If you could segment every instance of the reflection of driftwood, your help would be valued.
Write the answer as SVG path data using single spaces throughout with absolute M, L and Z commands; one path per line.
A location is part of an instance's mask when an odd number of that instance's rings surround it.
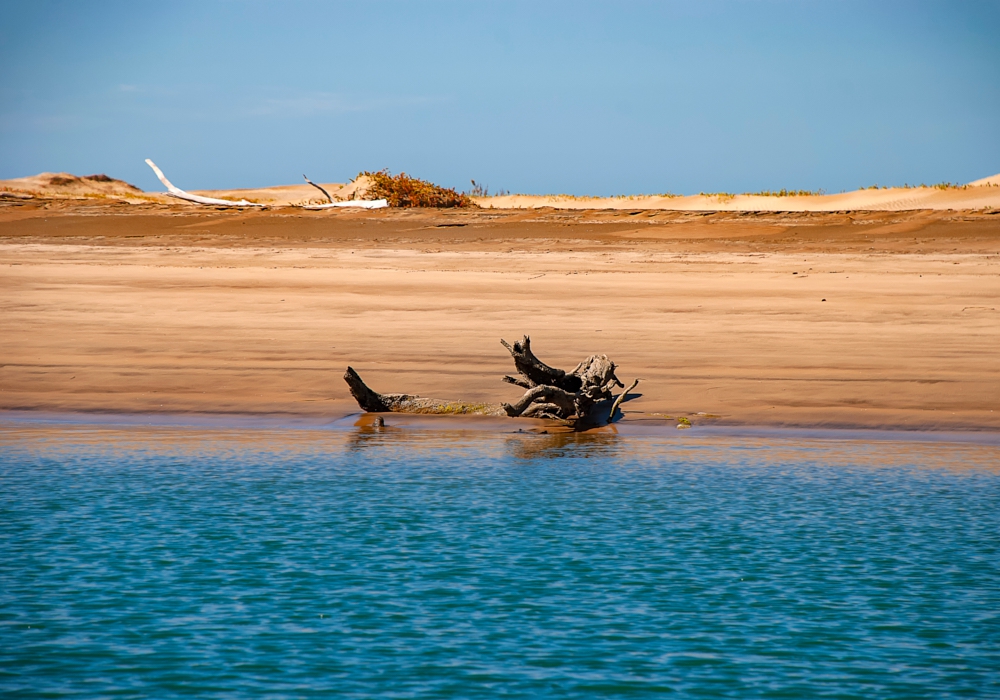
M 334 201 L 330 194 L 321 186 L 313 182 L 303 173 L 303 177 L 307 183 L 311 185 L 323 193 L 329 203 L 331 203 Z
M 570 372 L 548 366 L 533 355 L 528 335 L 512 345 L 500 340 L 512 356 L 518 376 L 505 376 L 503 380 L 527 390 L 515 403 L 491 404 L 470 404 L 422 398 L 405 394 L 379 394 L 368 387 L 353 368 L 348 367 L 344 377 L 359 406 L 367 412 L 386 412 L 501 415 L 552 419 L 580 427 L 611 423 L 619 407 L 638 383 L 638 378 L 615 399 L 613 392 L 614 387 L 625 388 L 615 374 L 616 365 L 604 355 L 592 355 Z
M 620 436 L 616 431 L 600 430 L 582 431 L 553 429 L 539 432 L 538 430 L 525 431 L 521 434 L 514 433 L 505 440 L 506 452 L 520 459 L 540 459 L 572 456 L 584 459 L 605 459 L 612 458 L 624 447 Z
M 237 207 L 260 207 L 264 205 L 247 201 L 243 199 L 237 201 L 206 197 L 189 193 L 174 186 L 171 182 L 167 180 L 163 173 L 150 159 L 144 160 L 152 169 L 160 181 L 168 190 L 168 195 L 180 199 L 206 205 Z

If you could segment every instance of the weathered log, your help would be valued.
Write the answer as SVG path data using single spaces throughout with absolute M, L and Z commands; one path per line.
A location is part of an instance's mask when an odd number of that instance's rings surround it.
M 243 199 L 237 201 L 206 197 L 189 193 L 176 187 L 167 179 L 163 173 L 149 158 L 144 161 L 149 165 L 163 185 L 167 188 L 169 196 L 188 201 L 201 204 L 217 206 L 238 207 L 263 207 L 264 205 L 247 201 Z
M 429 414 L 460 414 L 504 416 L 505 412 L 499 404 L 473 403 L 426 398 L 407 394 L 381 394 L 370 389 L 352 367 L 348 367 L 344 377 L 352 395 L 364 411 L 371 413 L 391 412 Z
M 581 380 L 577 375 L 568 374 L 563 370 L 550 367 L 537 359 L 531 350 L 529 336 L 525 335 L 521 341 L 516 341 L 512 346 L 501 338 L 501 344 L 510 352 L 518 372 L 532 387 L 543 385 L 556 386 L 567 391 L 574 392 L 578 391 L 582 384 Z
M 471 404 L 423 398 L 406 394 L 380 394 L 367 387 L 356 372 L 349 366 L 344 377 L 360 407 L 367 412 L 442 413 L 447 414 L 468 413 L 554 419 L 579 428 L 606 424 L 612 422 L 620 406 L 638 383 L 638 378 L 626 389 L 616 375 L 616 365 L 605 355 L 592 355 L 569 372 L 549 366 L 538 359 L 531 350 L 529 336 L 512 345 L 501 339 L 501 343 L 510 352 L 519 376 L 504 376 L 503 381 L 527 389 L 517 402 L 497 404 Z M 613 391 L 617 386 L 625 389 L 616 398 Z
M 391 412 L 394 406 L 412 397 L 403 394 L 387 395 L 380 394 L 370 389 L 352 367 L 348 366 L 344 378 L 352 395 L 364 411 L 377 413 L 382 412 Z

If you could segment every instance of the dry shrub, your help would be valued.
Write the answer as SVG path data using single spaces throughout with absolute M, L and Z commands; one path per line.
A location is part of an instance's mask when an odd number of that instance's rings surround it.
M 89 183 L 95 183 L 110 184 L 129 189 L 137 193 L 142 192 L 142 190 L 122 180 L 116 179 L 102 173 L 79 177 L 74 175 L 55 175 L 49 178 L 48 183 L 53 186 L 85 185 Z
M 442 208 L 459 207 L 472 207 L 477 206 L 470 197 L 451 188 L 445 188 L 401 173 L 395 176 L 391 175 L 387 169 L 376 172 L 364 172 L 359 175 L 368 177 L 372 181 L 365 195 L 371 199 L 386 199 L 390 207 L 438 207 Z
M 110 183 L 126 188 L 130 189 L 136 192 L 142 192 L 141 189 L 125 181 L 111 177 L 102 173 L 82 177 L 84 178 L 82 179 L 93 182 Z
M 774 191 L 770 190 L 765 190 L 754 192 L 746 192 L 745 195 L 756 196 L 781 197 L 814 196 L 820 196 L 825 194 L 825 190 L 821 189 L 815 190 L 793 190 L 782 188 L 784 189 Z

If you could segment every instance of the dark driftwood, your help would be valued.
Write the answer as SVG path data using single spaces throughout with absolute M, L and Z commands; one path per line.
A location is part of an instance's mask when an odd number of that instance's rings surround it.
M 517 372 L 523 376 L 521 380 L 508 376 L 503 380 L 528 388 L 543 385 L 555 386 L 570 392 L 575 392 L 579 390 L 582 384 L 581 379 L 560 369 L 550 367 L 536 358 L 530 348 L 530 339 L 527 335 L 520 341 L 516 341 L 512 346 L 502 339 L 501 344 L 511 353 Z
M 519 377 L 506 376 L 503 380 L 527 389 L 522 398 L 513 404 L 505 403 L 503 407 L 509 416 L 528 416 L 554 419 L 579 424 L 598 424 L 610 422 L 627 391 L 622 393 L 618 402 L 613 404 L 613 388 L 624 387 L 615 374 L 616 366 L 606 355 L 592 355 L 570 372 L 551 367 L 540 361 L 531 350 L 529 336 L 524 336 L 522 340 L 511 344 L 501 340 L 513 358 Z M 604 413 L 610 408 L 608 418 L 600 420 Z
M 412 398 L 405 395 L 384 395 L 373 391 L 366 385 L 358 374 L 352 367 L 348 366 L 344 376 L 352 395 L 364 411 L 376 413 L 393 411 L 393 405 L 397 405 L 402 398 Z
M 313 182 L 304 174 L 303 175 L 306 182 L 322 192 L 327 199 L 329 203 L 333 203 L 333 199 L 329 193 L 324 188 L 317 184 Z
M 490 404 L 471 404 L 430 399 L 404 394 L 380 394 L 370 389 L 352 368 L 348 367 L 344 378 L 360 407 L 367 412 L 448 413 L 465 413 L 553 419 L 579 427 L 598 425 L 612 422 L 621 404 L 638 383 L 638 378 L 626 389 L 615 373 L 616 365 L 605 355 L 591 355 L 570 372 L 549 366 L 538 359 L 531 350 L 529 336 L 524 336 L 522 340 L 511 344 L 501 340 L 513 359 L 517 376 L 506 376 L 502 379 L 527 391 L 514 403 Z M 613 391 L 616 387 L 624 389 L 616 398 Z
M 639 378 L 636 378 L 629 387 L 625 388 L 623 392 L 616 398 L 610 410 L 607 421 L 609 424 L 614 421 L 614 417 L 620 406 L 630 392 L 635 389 L 639 382 Z
M 479 404 L 426 398 L 405 394 L 381 394 L 370 389 L 352 367 L 348 367 L 344 377 L 352 395 L 364 411 L 372 413 L 397 412 L 403 413 L 448 414 L 506 415 L 499 404 Z

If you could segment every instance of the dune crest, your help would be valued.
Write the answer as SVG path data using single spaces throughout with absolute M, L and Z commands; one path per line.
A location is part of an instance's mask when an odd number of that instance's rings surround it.
M 968 183 L 970 187 L 980 187 L 985 186 L 1000 187 L 1000 173 Z
M 638 195 L 611 197 L 579 197 L 568 195 L 528 195 L 518 194 L 474 198 L 484 208 L 511 209 L 555 208 L 560 209 L 630 209 L 696 211 L 828 212 L 835 211 L 900 211 L 921 209 L 942 210 L 958 210 L 1000 208 L 1000 174 L 962 186 L 930 186 L 862 189 L 836 194 L 792 194 L 785 196 L 766 194 L 736 194 L 724 193 L 681 196 L 669 195 Z
M 33 197 L 63 199 L 116 199 L 138 201 L 147 201 L 150 197 L 139 188 L 125 181 L 102 174 L 79 176 L 64 172 L 53 173 L 44 172 L 33 176 L 0 181 L 0 192 L 4 192 Z

